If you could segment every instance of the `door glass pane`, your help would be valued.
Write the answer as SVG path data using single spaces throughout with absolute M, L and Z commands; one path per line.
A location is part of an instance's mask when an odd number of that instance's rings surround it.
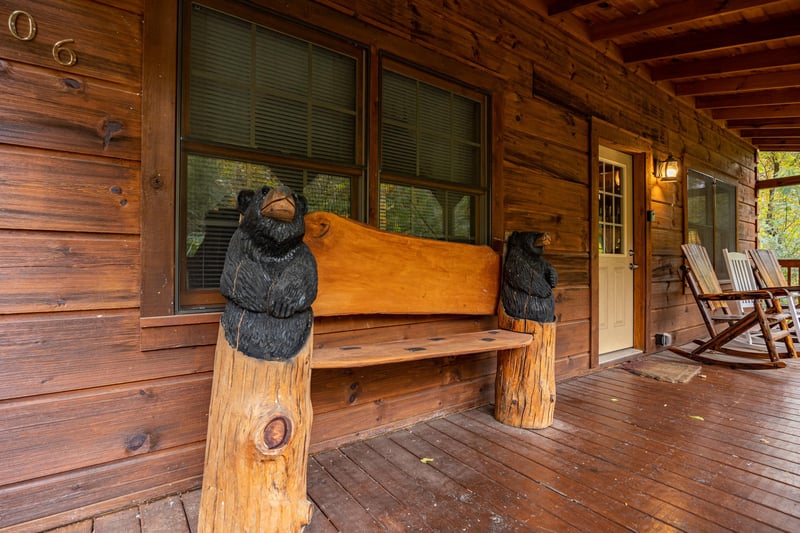
M 624 184 L 624 168 L 608 162 L 600 161 L 599 165 L 598 192 L 599 211 L 598 215 L 600 240 L 599 247 L 600 253 L 609 254 L 622 254 L 626 245 L 623 232 L 625 220 L 623 206 Z

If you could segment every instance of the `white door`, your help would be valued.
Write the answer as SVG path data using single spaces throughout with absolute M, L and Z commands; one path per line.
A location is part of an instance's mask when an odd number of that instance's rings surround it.
M 633 311 L 633 270 L 636 262 L 633 252 L 631 185 L 632 179 L 632 156 L 601 146 L 599 150 L 598 196 L 599 208 L 598 218 L 599 250 L 599 351 L 601 362 L 613 353 L 632 349 L 634 336 Z

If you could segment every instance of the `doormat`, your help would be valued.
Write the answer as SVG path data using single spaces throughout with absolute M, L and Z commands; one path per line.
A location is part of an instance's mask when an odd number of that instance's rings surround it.
M 623 364 L 622 368 L 634 374 L 672 383 L 685 383 L 691 380 L 695 376 L 700 373 L 702 367 L 698 365 L 671 362 L 650 360 L 642 360 Z

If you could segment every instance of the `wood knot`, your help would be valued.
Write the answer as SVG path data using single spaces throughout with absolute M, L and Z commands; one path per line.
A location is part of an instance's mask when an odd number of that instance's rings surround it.
M 127 451 L 134 453 L 145 453 L 151 449 L 151 436 L 147 433 L 137 433 L 128 439 L 126 446 Z
M 255 435 L 255 446 L 263 455 L 277 455 L 285 448 L 293 436 L 293 424 L 291 418 L 287 415 L 280 413 L 274 413 L 269 416 L 262 418 Z

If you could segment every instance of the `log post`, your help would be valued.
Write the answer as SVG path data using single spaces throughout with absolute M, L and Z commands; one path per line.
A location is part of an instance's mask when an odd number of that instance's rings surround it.
M 247 356 L 231 347 L 221 326 L 216 350 L 202 492 L 199 519 L 199 531 L 220 533 L 243 532 L 259 533 L 300 531 L 310 522 L 313 507 L 306 497 L 307 462 L 312 414 L 310 395 L 310 360 L 313 333 L 295 358 L 283 361 L 270 361 Z
M 529 346 L 517 349 L 499 351 L 497 355 L 497 368 L 495 394 L 495 418 L 502 423 L 519 428 L 540 429 L 549 427 L 553 421 L 556 396 L 554 361 L 554 354 L 556 334 L 556 323 L 515 318 L 507 315 L 501 303 L 498 310 L 498 327 L 514 331 L 530 333 L 534 339 Z

